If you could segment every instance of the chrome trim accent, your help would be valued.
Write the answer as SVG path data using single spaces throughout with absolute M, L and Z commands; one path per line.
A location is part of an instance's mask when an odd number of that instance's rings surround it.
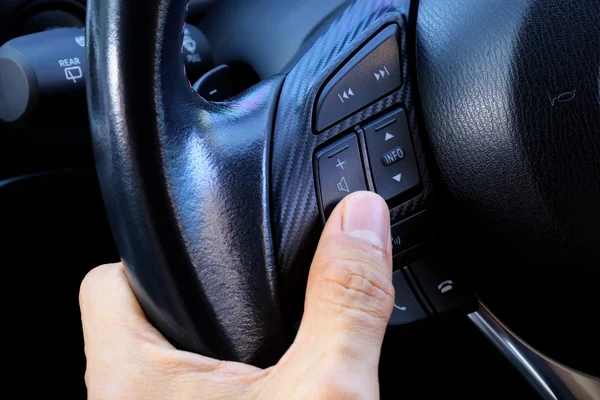
M 560 399 L 595 400 L 600 400 L 600 378 L 587 375 L 560 364 L 540 353 L 526 343 L 503 324 L 481 301 L 479 311 L 473 313 L 468 316 L 475 325 L 504 355 L 517 369 L 534 389 L 539 393 L 542 398 L 556 400 Z

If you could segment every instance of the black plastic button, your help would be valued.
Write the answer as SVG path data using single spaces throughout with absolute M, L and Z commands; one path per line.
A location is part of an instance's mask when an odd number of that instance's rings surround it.
M 414 215 L 407 219 L 393 225 L 391 229 L 393 249 L 393 253 L 397 254 L 417 245 L 432 237 L 434 233 L 433 223 L 430 214 L 425 210 L 419 213 Z
M 363 190 L 367 190 L 357 137 L 354 132 L 329 146 L 319 151 L 316 156 L 318 161 L 318 180 L 320 188 L 320 199 L 325 219 L 328 218 L 335 207 L 346 195 L 353 192 Z
M 333 76 L 325 86 L 318 98 L 316 108 L 316 131 L 321 131 L 371 103 L 402 85 L 402 74 L 400 61 L 399 42 L 400 28 L 394 23 L 384 29 L 360 49 L 357 54 L 344 64 L 340 71 Z
M 427 315 L 419 303 L 419 302 L 410 287 L 401 270 L 399 270 L 393 273 L 393 285 L 395 289 L 395 297 L 394 308 L 390 318 L 389 325 L 401 325 L 427 318 Z
M 408 125 L 405 110 L 399 109 L 368 125 L 364 129 L 368 153 L 376 192 L 381 195 L 384 199 L 388 200 L 402 193 L 419 185 L 420 179 L 416 158 Z
M 465 307 L 473 310 L 476 306 L 476 300 L 474 294 L 467 286 L 465 282 L 456 271 L 451 262 L 445 261 L 439 257 L 430 257 L 412 263 L 409 268 L 417 283 L 435 310 L 439 313 Z

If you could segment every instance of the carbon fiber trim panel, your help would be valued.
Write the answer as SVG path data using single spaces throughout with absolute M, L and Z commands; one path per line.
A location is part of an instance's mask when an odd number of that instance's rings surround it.
M 397 221 L 423 208 L 432 198 L 433 191 L 430 173 L 426 166 L 426 157 L 418 127 L 413 98 L 412 66 L 408 59 L 408 40 L 414 40 L 414 35 L 408 31 L 409 0 L 377 0 L 373 1 L 357 1 L 349 5 L 317 40 L 289 73 L 283 86 L 276 118 L 272 152 L 272 180 L 273 230 L 276 252 L 284 296 L 301 299 L 307 273 L 322 227 L 317 201 L 312 158 L 315 148 L 394 107 L 400 106 L 406 108 L 423 184 L 421 193 L 412 199 L 393 208 L 391 212 L 392 220 Z M 319 90 L 330 75 L 364 43 L 384 26 L 393 22 L 398 23 L 402 32 L 401 46 L 404 81 L 402 88 L 318 135 L 312 133 L 313 107 Z

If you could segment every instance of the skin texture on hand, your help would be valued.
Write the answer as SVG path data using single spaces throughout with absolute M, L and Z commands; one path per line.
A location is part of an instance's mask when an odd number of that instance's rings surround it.
M 147 320 L 128 283 L 122 264 L 105 265 L 90 271 L 81 285 L 80 298 L 87 364 L 85 376 L 89 399 L 379 399 L 378 365 L 384 333 L 393 307 L 392 264 L 389 210 L 382 198 L 370 192 L 357 192 L 346 197 L 331 214 L 323 233 L 309 273 L 304 313 L 299 331 L 292 346 L 275 366 L 263 369 L 239 363 L 222 361 L 175 349 Z

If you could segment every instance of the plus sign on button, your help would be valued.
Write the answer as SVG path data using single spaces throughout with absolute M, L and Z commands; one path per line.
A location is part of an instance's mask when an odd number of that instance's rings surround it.
M 317 172 L 319 189 L 319 198 L 321 205 L 322 216 L 325 220 L 341 200 L 350 193 L 361 190 L 367 190 L 363 167 L 359 149 L 358 140 L 356 134 L 352 133 L 317 152 L 316 156 L 318 168 Z

